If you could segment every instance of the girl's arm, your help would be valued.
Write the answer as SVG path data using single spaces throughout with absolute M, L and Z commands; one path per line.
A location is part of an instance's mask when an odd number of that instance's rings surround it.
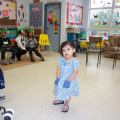
M 33 41 L 35 45 L 37 45 L 37 41 L 34 37 Z
M 71 82 L 76 76 L 78 72 L 78 69 L 75 69 L 71 75 L 67 80 L 67 81 Z
M 57 71 L 57 78 L 60 78 L 60 66 L 58 64 Z

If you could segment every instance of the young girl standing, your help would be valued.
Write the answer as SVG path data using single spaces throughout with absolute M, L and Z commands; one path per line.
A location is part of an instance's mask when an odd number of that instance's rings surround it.
M 0 66 L 0 89 L 4 89 L 5 88 L 4 79 L 3 72 Z M 0 91 L 0 100 L 6 99 L 5 98 L 4 94 Z
M 32 51 L 34 51 L 37 56 L 40 57 L 41 60 L 44 61 L 44 59 L 42 55 L 36 50 L 37 41 L 36 40 L 33 36 L 33 31 L 34 33 L 33 29 L 28 29 L 28 31 L 26 39 L 26 48 L 29 52 L 30 57 L 31 61 L 31 62 L 35 62 L 35 60 L 33 58 Z
M 79 96 L 79 88 L 77 79 L 77 75 L 79 66 L 79 62 L 78 59 L 75 58 L 75 46 L 72 42 L 68 41 L 66 41 L 62 43 L 61 48 L 61 54 L 63 56 L 59 59 L 58 63 L 57 74 L 57 78 L 55 82 L 54 93 L 56 96 L 56 100 L 53 101 L 53 104 L 56 105 L 60 104 L 64 104 L 62 111 L 63 112 L 67 112 L 69 109 L 69 103 L 72 95 L 75 96 Z

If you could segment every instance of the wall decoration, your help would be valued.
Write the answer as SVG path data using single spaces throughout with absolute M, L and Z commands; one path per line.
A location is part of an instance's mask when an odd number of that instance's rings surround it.
M 15 39 L 17 36 L 17 29 L 7 29 L 8 33 L 7 32 L 6 37 L 8 37 L 10 39 Z
M 71 24 L 75 24 L 82 25 L 83 13 L 83 7 L 81 6 L 77 6 L 73 4 L 67 3 L 67 19 L 66 23 L 69 24 L 70 23 Z
M 26 22 L 27 22 L 26 18 L 27 14 L 26 13 L 26 9 L 22 3 L 18 8 L 18 15 L 17 13 L 18 17 L 18 26 L 21 26 L 21 23 Z
M 33 0 L 33 3 L 37 3 L 41 1 L 39 0 Z
M 8 27 L 6 28 L 13 27 L 17 27 L 17 2 L 12 0 L 1 0 L 0 3 L 0 27 Z
M 50 11 L 48 17 L 48 22 L 50 22 L 50 24 L 53 24 L 53 22 L 57 21 L 56 17 L 54 17 L 55 13 L 56 12 L 52 13 L 52 11 Z
M 43 3 L 31 3 L 29 6 L 29 12 L 30 10 L 29 14 L 30 13 L 29 17 L 30 15 L 29 22 L 29 26 L 33 26 L 35 28 L 40 28 L 42 25 L 42 21 L 43 7 Z
M 104 21 L 103 20 L 103 25 L 107 25 L 109 23 Z

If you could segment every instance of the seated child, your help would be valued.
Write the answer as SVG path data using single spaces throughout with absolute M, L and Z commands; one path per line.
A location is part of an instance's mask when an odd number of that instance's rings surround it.
M 36 50 L 37 41 L 36 40 L 33 36 L 33 31 L 34 33 L 33 29 L 28 29 L 28 31 L 26 39 L 26 48 L 29 52 L 30 58 L 32 62 L 36 62 L 35 61 L 33 58 L 32 51 L 34 51 L 37 56 L 40 57 L 41 60 L 44 61 L 44 59 L 42 55 Z
M 26 54 L 27 50 L 25 47 L 25 29 L 23 28 L 18 28 L 18 34 L 19 34 L 17 38 L 14 40 L 17 42 L 14 43 L 14 47 L 17 51 L 16 56 L 19 62 L 20 60 L 21 62 L 21 56 L 24 54 Z
M 11 45 L 10 39 L 7 37 L 6 38 L 7 30 L 5 29 L 1 29 L 0 32 L 1 35 L 0 39 L 0 43 L 1 57 L 3 65 L 7 65 L 9 63 L 5 61 L 5 55 L 6 51 L 8 51 L 12 52 L 12 55 L 10 60 L 9 61 L 10 65 L 11 64 L 14 62 L 16 53 L 16 49 L 14 49 Z
M 5 88 L 4 81 L 3 71 L 2 70 L 0 66 L 0 89 L 4 89 Z M 6 99 L 5 98 L 5 97 L 1 91 L 0 92 L 0 100 Z

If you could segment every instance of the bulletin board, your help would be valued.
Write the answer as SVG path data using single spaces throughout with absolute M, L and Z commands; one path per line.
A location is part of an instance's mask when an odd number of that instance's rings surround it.
M 30 17 L 29 22 L 30 20 L 29 25 L 29 26 L 33 26 L 35 28 L 40 28 L 42 25 L 42 20 L 43 14 L 42 16 L 43 12 L 43 3 L 30 3 L 29 7 L 30 13 L 29 11 L 30 15 L 29 14 Z
M 11 28 L 16 27 L 17 27 L 17 2 L 12 0 L 1 0 L 0 3 L 0 27 L 8 27 L 6 28 L 13 27 Z
M 75 24 L 82 25 L 83 15 L 83 6 L 77 6 L 73 4 L 69 3 L 67 3 L 67 19 L 66 23 L 69 24 Z

